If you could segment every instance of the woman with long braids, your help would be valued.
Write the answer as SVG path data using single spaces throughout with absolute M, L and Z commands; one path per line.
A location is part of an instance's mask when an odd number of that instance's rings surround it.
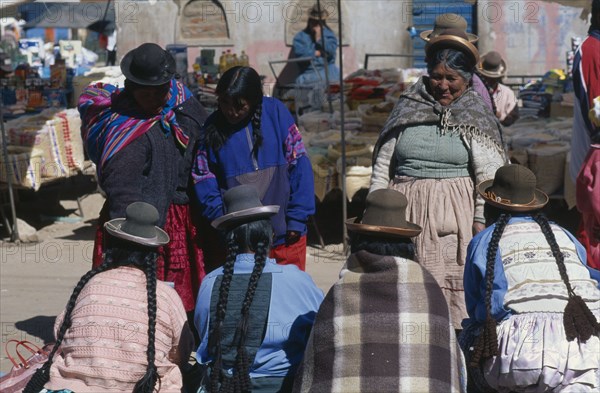
M 600 387 L 599 361 L 600 347 L 599 333 L 600 293 L 598 286 L 599 272 L 586 266 L 585 249 L 568 231 L 549 221 L 540 211 L 548 201 L 548 196 L 536 188 L 536 177 L 528 168 L 512 164 L 498 169 L 493 180 L 484 181 L 478 187 L 478 191 L 485 201 L 485 214 L 489 227 L 475 237 L 469 246 L 464 278 L 465 296 L 469 318 L 463 321 L 464 329 L 459 338 L 470 370 L 470 381 L 478 392 L 597 392 Z
M 196 354 L 198 362 L 208 367 L 210 375 L 206 388 L 211 392 L 291 392 L 295 371 L 302 358 L 314 319 L 323 297 L 322 291 L 317 288 L 309 275 L 291 266 L 277 265 L 274 259 L 268 258 L 273 232 L 269 218 L 277 214 L 280 206 L 263 206 L 255 187 L 242 185 L 226 191 L 223 197 L 226 214 L 211 223 L 218 229 L 226 231 L 227 257 L 224 266 L 207 275 L 200 288 L 195 315 L 195 324 L 202 340 Z
M 271 255 L 279 264 L 294 264 L 304 271 L 306 256 L 306 234 L 308 217 L 314 213 L 314 184 L 312 168 L 298 129 L 288 109 L 277 99 L 263 96 L 262 83 L 259 74 L 251 67 L 234 67 L 224 73 L 217 86 L 216 91 L 220 108 L 208 118 L 205 124 L 192 173 L 196 194 L 204 217 L 211 221 L 224 215 L 222 193 L 226 190 L 241 184 L 248 184 L 255 187 L 262 202 L 267 205 L 278 205 L 282 209 L 270 219 L 275 233 Z
M 169 242 L 169 235 L 156 225 L 159 220 L 159 213 L 155 207 L 144 202 L 134 202 L 126 208 L 126 218 L 117 218 L 104 223 L 107 236 L 105 260 L 102 264 L 84 275 L 75 288 L 65 310 L 57 319 L 55 324 L 56 342 L 47 362 L 36 372 L 25 389 L 25 393 L 37 393 L 41 391 L 84 392 L 120 392 L 151 393 L 156 391 L 167 392 L 180 392 L 183 386 L 180 368 L 186 365 L 193 347 L 193 336 L 187 322 L 187 316 L 181 300 L 176 291 L 156 277 L 157 248 Z

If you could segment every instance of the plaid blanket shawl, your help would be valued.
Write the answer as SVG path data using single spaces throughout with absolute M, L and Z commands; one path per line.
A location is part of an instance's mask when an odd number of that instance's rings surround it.
M 407 259 L 380 256 L 361 251 L 350 256 L 341 274 L 340 280 L 334 285 L 325 298 L 318 312 L 306 350 L 303 362 L 296 376 L 294 392 L 411 392 L 466 392 L 466 374 L 463 357 L 456 340 L 445 299 L 440 288 L 430 273 L 415 262 Z
M 172 79 L 167 101 L 160 114 L 150 117 L 146 117 L 137 113 L 136 106 L 132 99 L 123 93 L 124 90 L 109 84 L 98 83 L 88 86 L 83 92 L 79 99 L 78 107 L 82 121 L 81 132 L 87 153 L 92 161 L 97 164 L 97 170 L 99 175 L 105 163 L 115 154 L 137 138 L 152 128 L 156 123 L 160 123 L 163 132 L 167 135 L 173 132 L 175 138 L 179 145 L 185 148 L 189 140 L 189 136 L 177 123 L 174 109 L 194 95 L 181 83 Z

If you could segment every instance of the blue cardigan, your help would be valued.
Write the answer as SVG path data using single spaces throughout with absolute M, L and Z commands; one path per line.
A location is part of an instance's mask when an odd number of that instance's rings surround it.
M 271 219 L 275 233 L 274 245 L 279 245 L 285 242 L 286 231 L 292 230 L 305 234 L 308 217 L 315 213 L 314 182 L 312 168 L 298 129 L 290 112 L 279 100 L 264 96 L 262 105 L 261 126 L 263 141 L 256 158 L 252 153 L 253 146 L 251 122 L 234 131 L 217 152 L 202 145 L 197 151 L 192 173 L 196 195 L 201 207 L 203 216 L 212 221 L 224 214 L 222 196 L 225 190 L 241 184 L 250 184 L 257 187 L 263 205 L 280 205 L 280 212 Z M 206 120 L 204 130 L 216 120 L 217 111 Z
M 464 280 L 465 300 L 469 319 L 463 320 L 463 327 L 467 327 L 473 323 L 483 323 L 486 318 L 486 309 L 485 302 L 486 286 L 485 277 L 487 258 L 487 250 L 495 227 L 495 223 L 479 233 L 471 240 L 467 252 L 467 258 L 464 271 Z M 504 308 L 504 298 L 508 289 L 508 285 L 499 251 L 496 256 L 494 268 L 494 278 L 491 302 L 491 315 L 497 322 L 509 317 L 512 313 L 510 309 Z M 600 272 L 586 265 L 586 253 L 584 248 L 571 233 L 565 230 L 564 232 L 574 244 L 579 258 L 589 271 L 592 279 L 600 282 Z M 532 221 L 531 216 L 511 217 L 509 224 Z

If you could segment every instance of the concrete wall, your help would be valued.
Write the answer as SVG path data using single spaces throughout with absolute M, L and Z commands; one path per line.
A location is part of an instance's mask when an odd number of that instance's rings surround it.
M 553 68 L 566 69 L 566 52 L 571 50 L 571 37 L 576 36 L 586 37 L 589 26 L 589 19 L 581 20 L 582 8 L 569 7 L 543 1 L 517 1 L 513 0 L 505 1 L 478 1 L 479 49 L 482 54 L 491 50 L 495 50 L 501 53 L 508 63 L 509 75 L 540 75 Z
M 586 36 L 589 22 L 580 18 L 583 9 L 544 1 L 526 0 L 479 0 L 477 14 L 480 53 L 496 50 L 503 54 L 508 63 L 510 74 L 541 75 L 552 68 L 566 69 L 566 53 L 571 47 L 571 36 Z M 234 0 L 221 2 L 224 7 L 230 30 L 230 40 L 216 40 L 209 43 L 193 44 L 188 48 L 188 64 L 192 64 L 202 48 L 212 48 L 216 50 L 216 62 L 224 48 L 240 54 L 243 49 L 249 55 L 251 64 L 272 82 L 273 76 L 268 65 L 269 60 L 280 60 L 288 58 L 291 48 L 285 44 L 286 22 L 299 16 L 293 13 L 299 1 L 312 3 L 311 0 Z M 342 2 L 344 27 L 345 45 L 343 49 L 345 75 L 363 66 L 365 53 L 383 53 L 410 54 L 413 48 L 406 29 L 411 23 L 411 0 L 401 1 L 347 0 Z M 118 56 L 122 57 L 127 51 L 144 42 L 152 41 L 164 45 L 178 43 L 179 8 L 187 0 L 157 0 L 147 1 L 117 0 L 115 4 L 119 28 L 118 37 Z M 409 66 L 406 60 L 397 58 L 379 59 L 370 59 L 369 68 L 398 67 Z M 209 11 L 202 23 L 211 23 L 210 18 Z M 336 0 L 320 0 L 325 4 L 334 4 Z M 277 73 L 284 67 L 276 66 Z
M 188 64 L 192 64 L 202 48 L 212 48 L 216 50 L 216 62 L 223 49 L 230 49 L 239 55 L 243 49 L 249 55 L 251 64 L 272 82 L 273 76 L 268 64 L 269 60 L 280 60 L 288 58 L 291 48 L 285 44 L 286 18 L 295 18 L 293 1 L 276 0 L 238 1 L 222 1 L 228 19 L 231 35 L 229 44 L 204 44 L 188 48 Z M 410 15 L 404 15 L 402 11 L 407 8 L 407 2 L 393 1 L 354 0 L 343 2 L 344 35 L 347 41 L 343 49 L 345 74 L 362 67 L 365 53 L 411 53 L 411 44 L 406 29 L 411 23 Z M 176 0 L 132 1 L 117 0 L 116 7 L 118 26 L 118 57 L 121 58 L 126 52 L 144 42 L 154 41 L 164 46 L 177 42 L 177 34 L 178 8 Z M 369 68 L 407 66 L 403 59 L 371 59 Z M 331 3 L 336 0 L 320 0 Z M 279 72 L 281 65 L 275 69 Z

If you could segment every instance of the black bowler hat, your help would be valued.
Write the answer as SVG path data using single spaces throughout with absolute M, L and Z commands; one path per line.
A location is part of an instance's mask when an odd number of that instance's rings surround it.
M 261 202 L 256 188 L 249 185 L 241 185 L 232 188 L 226 191 L 223 196 L 223 200 L 226 214 L 216 219 L 212 222 L 212 226 L 218 229 L 227 229 L 252 221 L 268 218 L 278 213 L 280 207 L 276 205 L 272 205 L 264 206 Z
M 122 60 L 120 64 L 120 68 L 127 79 L 139 85 L 152 86 L 162 85 L 168 82 L 175 76 L 176 70 L 176 64 L 174 59 L 170 53 L 163 49 L 159 45 L 152 43 L 145 43 L 127 53 Z
M 134 202 L 126 207 L 126 218 L 119 218 L 111 220 L 105 223 L 104 227 L 109 234 L 115 237 L 137 243 L 145 246 L 156 247 L 164 245 L 168 243 L 170 239 L 167 233 L 156 225 L 159 219 L 159 214 L 156 208 L 150 204 L 143 202 Z

